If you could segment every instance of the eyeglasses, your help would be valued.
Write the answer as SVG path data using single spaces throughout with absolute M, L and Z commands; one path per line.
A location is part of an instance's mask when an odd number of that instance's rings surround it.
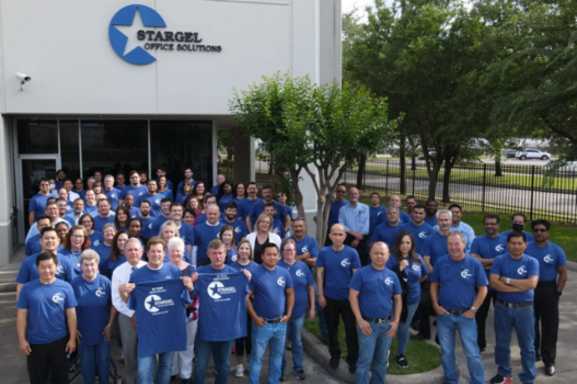
M 297 249 L 286 248 L 282 251 L 285 252 L 295 252 L 296 250 Z
M 340 193 L 346 193 L 346 191 L 342 190 L 338 190 L 335 192 Z
M 546 229 L 540 228 L 537 228 L 533 229 L 533 232 L 539 232 L 543 233 L 549 231 Z
M 79 239 L 83 239 L 84 237 L 84 235 L 72 235 L 72 238 Z

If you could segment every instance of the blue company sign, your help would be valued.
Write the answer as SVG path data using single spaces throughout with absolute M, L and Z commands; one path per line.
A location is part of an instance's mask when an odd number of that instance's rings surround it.
M 119 57 L 130 63 L 138 65 L 145 65 L 153 62 L 157 59 L 146 51 L 159 51 L 204 52 L 213 52 L 217 53 L 222 51 L 222 46 L 207 45 L 203 44 L 198 32 L 188 32 L 159 30 L 158 28 L 166 28 L 166 24 L 163 18 L 152 8 L 138 4 L 133 4 L 120 9 L 113 17 L 109 26 L 109 39 L 113 49 Z M 127 30 L 127 34 L 120 31 Z

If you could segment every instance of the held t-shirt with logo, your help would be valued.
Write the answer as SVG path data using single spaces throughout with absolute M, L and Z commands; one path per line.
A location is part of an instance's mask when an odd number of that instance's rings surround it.
M 409 261 L 409 267 L 405 268 L 404 271 L 407 276 L 406 280 L 409 286 L 409 292 L 406 300 L 407 304 L 419 303 L 421 298 L 421 289 L 419 281 L 421 277 L 429 275 L 428 269 L 421 256 L 417 254 L 417 261 L 406 256 L 405 260 Z M 391 269 L 400 264 L 395 255 L 391 254 L 387 262 L 386 268 Z
M 76 306 L 77 304 L 72 287 L 68 283 L 58 279 L 49 284 L 43 284 L 38 279 L 24 285 L 21 291 L 17 304 L 17 308 L 28 310 L 27 335 L 27 341 L 31 344 L 47 344 L 66 337 L 68 333 L 65 310 Z
M 534 258 L 539 262 L 539 282 L 545 282 L 556 281 L 557 277 L 557 268 L 562 267 L 567 265 L 566 256 L 562 249 L 556 244 L 549 242 L 543 247 L 539 247 L 535 242 L 530 242 L 525 250 L 525 254 Z
M 135 289 L 131 292 L 128 303 L 128 307 L 136 312 L 138 343 L 138 356 L 141 357 L 153 355 L 169 351 L 181 351 L 186 350 L 186 315 L 185 304 L 191 304 L 189 292 L 184 286 L 180 278 L 181 272 L 177 267 L 171 264 L 164 264 L 159 270 L 153 270 L 146 266 L 136 270 L 131 274 L 129 282 L 136 285 Z
M 474 254 L 479 255 L 484 259 L 493 259 L 497 256 L 501 255 L 507 251 L 508 251 L 505 243 L 500 235 L 494 238 L 490 238 L 486 235 L 482 235 L 475 238 L 472 243 L 470 253 Z M 486 276 L 489 281 L 491 271 L 487 269 L 484 269 Z M 490 290 L 494 290 L 493 288 L 489 287 Z
M 104 339 L 103 331 L 108 323 L 110 317 L 111 297 L 111 283 L 109 279 L 98 273 L 94 281 L 87 281 L 81 276 L 77 276 L 71 283 L 78 304 L 76 308 L 78 331 L 82 334 L 81 343 L 90 346 L 100 344 Z
M 201 341 L 227 341 L 245 337 L 247 332 L 246 297 L 249 291 L 247 278 L 240 272 L 230 266 L 225 265 L 223 269 L 217 270 L 208 265 L 198 268 L 198 280 L 194 283 L 195 287 L 193 294 L 199 293 L 199 329 Z
M 525 254 L 520 259 L 516 260 L 511 257 L 509 253 L 507 253 L 496 257 L 492 265 L 491 274 L 494 274 L 500 277 L 502 276 L 514 279 L 526 279 L 531 276 L 539 276 L 539 262 L 534 258 Z M 498 292 L 497 297 L 502 300 L 512 303 L 521 303 L 533 301 L 534 295 L 534 290 L 532 289 L 522 292 Z
M 432 227 L 425 223 L 419 226 L 415 225 L 411 220 L 411 222 L 402 226 L 401 230 L 408 230 L 413 237 L 415 244 L 415 248 L 417 253 L 421 254 L 422 249 L 425 239 L 436 232 Z
M 470 308 L 474 303 L 476 296 L 476 288 L 482 286 L 487 286 L 488 282 L 480 262 L 467 254 L 463 260 L 457 261 L 453 260 L 449 254 L 439 258 L 434 265 L 433 271 L 429 281 L 439 283 L 439 304 L 447 310 L 461 310 Z
M 349 286 L 353 273 L 353 269 L 357 269 L 361 267 L 360 259 L 357 251 L 353 248 L 345 245 L 341 251 L 335 251 L 332 246 L 328 246 L 321 249 L 316 264 L 317 267 L 324 267 L 324 296 L 328 297 L 335 300 L 348 300 L 349 294 Z
M 290 265 L 283 261 L 278 262 L 277 266 L 286 269 L 290 273 L 294 288 L 294 297 L 295 299 L 292 314 L 292 318 L 300 317 L 305 315 L 309 298 L 308 287 L 314 285 L 314 282 L 312 274 L 308 266 L 304 263 L 302 261 L 296 260 L 294 264 Z
M 362 315 L 379 319 L 390 317 L 393 310 L 393 295 L 400 295 L 402 291 L 399 280 L 395 273 L 386 268 L 381 270 L 375 269 L 372 265 L 368 265 L 356 271 L 350 283 L 350 288 L 358 292 L 359 307 Z
M 22 264 L 16 278 L 16 283 L 24 284 L 41 278 L 36 265 L 36 260 L 39 253 L 27 257 Z M 58 265 L 56 271 L 56 278 L 64 281 L 71 282 L 76 277 L 75 266 L 69 258 L 57 253 L 57 259 Z
M 289 273 L 286 269 L 275 266 L 274 270 L 268 270 L 264 265 L 260 265 L 254 272 L 251 278 L 250 287 L 254 297 L 253 304 L 254 310 L 259 317 L 270 320 L 282 317 L 286 312 L 286 298 L 285 289 L 293 288 L 293 282 Z

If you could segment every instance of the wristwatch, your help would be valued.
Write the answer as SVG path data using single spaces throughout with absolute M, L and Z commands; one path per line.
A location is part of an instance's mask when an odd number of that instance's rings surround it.
M 478 309 L 477 307 L 472 306 L 470 309 L 475 313 L 477 313 Z
M 506 285 L 509 285 L 510 283 L 510 278 L 507 278 L 505 282 Z

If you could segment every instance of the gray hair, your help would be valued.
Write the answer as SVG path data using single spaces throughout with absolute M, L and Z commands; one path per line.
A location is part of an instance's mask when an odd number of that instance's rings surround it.
M 459 237 L 464 244 L 466 241 L 464 236 L 462 232 L 458 230 L 452 230 L 454 231 L 450 231 L 448 237 Z
M 86 249 L 81 253 L 80 260 L 80 265 L 82 265 L 84 261 L 89 261 L 94 260 L 98 266 L 99 262 L 100 264 L 100 259 L 99 254 L 95 251 L 91 249 Z
M 140 250 L 143 250 L 142 243 L 140 239 L 134 237 L 130 237 L 126 242 L 124 246 L 124 250 L 126 251 L 126 248 L 127 250 L 129 244 L 134 242 L 137 243 Z
M 452 215 L 453 217 L 452 211 L 451 211 L 447 209 L 442 209 L 444 210 L 438 210 L 436 216 L 437 218 L 437 220 L 440 214 L 444 213 L 448 214 L 450 220 L 452 220 Z
M 184 250 L 185 244 L 183 240 L 181 238 L 177 237 L 173 237 L 168 241 L 167 248 L 169 250 L 173 247 L 177 247 L 183 250 Z
M 110 227 L 112 227 L 116 233 L 117 231 L 117 229 L 113 223 L 107 223 L 103 225 L 101 232 L 104 232 L 104 230 Z
M 392 210 L 390 209 L 397 210 L 399 212 L 400 212 L 400 208 L 395 206 L 390 206 L 386 209 L 388 210 Z

